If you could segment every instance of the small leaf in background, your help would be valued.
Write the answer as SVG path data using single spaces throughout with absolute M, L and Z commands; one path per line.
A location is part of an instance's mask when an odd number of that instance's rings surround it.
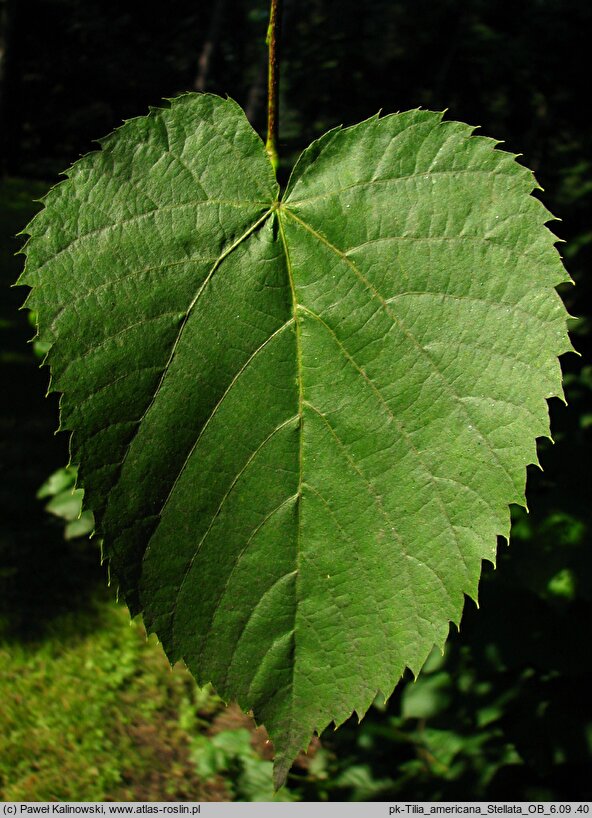
M 406 718 L 427 719 L 432 717 L 446 707 L 450 699 L 449 691 L 450 685 L 450 678 L 446 672 L 442 672 L 431 675 L 422 675 L 415 683 L 407 686 L 404 692 L 402 702 L 402 716 Z
M 52 498 L 61 493 L 69 489 L 73 491 L 76 485 L 77 471 L 75 467 L 70 466 L 58 469 L 49 476 L 38 490 L 36 495 L 38 499 Z
M 64 528 L 65 539 L 69 540 L 88 535 L 93 531 L 95 526 L 93 513 L 89 510 L 82 511 L 84 493 L 83 489 L 75 488 L 77 476 L 77 468 L 69 466 L 56 470 L 44 483 L 37 492 L 38 499 L 50 498 L 45 507 L 48 512 L 66 521 Z

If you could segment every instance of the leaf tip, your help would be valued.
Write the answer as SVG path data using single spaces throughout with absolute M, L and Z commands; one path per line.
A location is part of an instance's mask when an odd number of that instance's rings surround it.
M 273 773 L 273 787 L 275 792 L 277 792 L 285 785 L 290 766 L 286 766 L 286 762 L 278 763 L 274 762 Z

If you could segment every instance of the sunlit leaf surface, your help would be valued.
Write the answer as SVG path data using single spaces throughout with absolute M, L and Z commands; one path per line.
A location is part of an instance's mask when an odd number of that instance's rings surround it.
M 496 537 L 509 535 L 509 503 L 524 503 L 525 466 L 536 461 L 535 437 L 549 434 L 546 398 L 562 394 L 558 355 L 568 350 L 566 313 L 554 287 L 567 278 L 546 223 L 551 216 L 531 193 L 536 186 L 532 173 L 465 124 L 441 121 L 441 114 L 416 109 L 329 132 L 303 153 L 282 198 L 261 141 L 234 102 L 209 95 L 187 95 L 126 124 L 102 142 L 102 150 L 82 158 L 45 200 L 45 209 L 30 223 L 23 282 L 33 288 L 26 305 L 38 312 L 40 341 L 48 345 L 53 389 L 63 392 L 61 427 L 73 431 L 72 454 L 114 578 L 130 607 L 157 633 L 171 661 L 183 659 L 201 684 L 211 681 L 221 695 L 253 710 L 276 744 L 276 783 L 282 783 L 293 758 L 315 731 L 366 710 L 378 692 L 389 695 L 406 666 L 418 673 L 433 644 L 443 645 L 451 621 L 459 622 L 465 594 L 476 597 L 482 559 L 495 559 Z

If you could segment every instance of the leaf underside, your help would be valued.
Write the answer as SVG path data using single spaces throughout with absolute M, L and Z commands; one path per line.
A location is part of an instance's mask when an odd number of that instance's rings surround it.
M 183 659 L 201 685 L 211 681 L 222 697 L 236 700 L 266 726 L 276 746 L 276 784 L 282 784 L 293 758 L 317 730 L 365 712 L 379 691 L 387 697 L 407 666 L 417 675 L 432 646 L 443 646 L 450 622 L 459 623 L 465 594 L 476 598 L 482 559 L 495 560 L 496 536 L 509 537 L 509 503 L 524 504 L 525 466 L 537 462 L 535 438 L 549 434 L 546 398 L 563 395 L 558 355 L 572 348 L 566 335 L 566 312 L 554 288 L 568 279 L 545 223 L 552 217 L 531 193 L 537 186 L 532 173 L 465 124 L 441 121 L 441 114 L 419 110 L 372 119 L 325 135 L 301 155 L 282 198 L 263 145 L 234 101 L 192 93 L 126 123 L 68 171 L 66 180 L 47 194 L 44 210 L 27 227 L 26 268 L 19 282 L 33 287 L 25 305 L 37 311 L 40 339 L 50 344 L 51 390 L 61 391 L 61 428 L 73 431 L 70 450 L 121 596 L 158 636 L 171 662 Z

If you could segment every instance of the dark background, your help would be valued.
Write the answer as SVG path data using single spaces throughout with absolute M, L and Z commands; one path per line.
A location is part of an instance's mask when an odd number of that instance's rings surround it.
M 322 739 L 328 758 L 322 772 L 302 769 L 291 777 L 292 792 L 308 799 L 592 799 L 592 559 L 590 547 L 590 443 L 592 423 L 589 299 L 592 244 L 592 131 L 590 112 L 592 5 L 585 0 L 374 0 L 285 0 L 280 135 L 283 180 L 299 150 L 335 124 L 350 124 L 374 114 L 419 106 L 448 111 L 447 116 L 481 126 L 481 133 L 503 140 L 538 176 L 546 206 L 561 219 L 552 229 L 566 243 L 559 248 L 578 287 L 565 286 L 561 292 L 572 316 L 573 343 L 583 357 L 563 357 L 568 408 L 555 399 L 550 406 L 555 445 L 543 440 L 539 450 L 544 473 L 531 469 L 528 491 L 530 515 L 515 509 L 511 548 L 501 543 L 497 572 L 485 565 L 479 610 L 468 602 L 460 634 L 452 634 L 444 659 L 434 658 L 417 684 L 402 683 L 387 708 L 374 708 L 360 727 L 353 723 Z M 11 257 L 21 241 L 13 238 L 34 210 L 30 200 L 59 179 L 57 174 L 124 119 L 143 114 L 164 97 L 195 89 L 230 95 L 243 106 L 256 129 L 264 132 L 267 4 L 258 0 L 179 0 L 160 4 L 98 0 L 1 0 L 0 138 L 3 284 L 13 282 L 20 264 Z M 16 314 L 24 292 L 4 288 L 1 330 L 4 393 L 0 407 L 3 472 L 0 501 L 5 526 L 0 537 L 0 614 L 9 641 L 39 640 L 52 617 L 82 605 L 103 578 L 95 549 L 86 540 L 65 542 L 56 526 L 51 526 L 34 494 L 47 475 L 67 461 L 67 440 L 50 434 L 57 424 L 57 400 L 43 398 L 48 379 L 24 343 L 31 333 L 24 313 Z

